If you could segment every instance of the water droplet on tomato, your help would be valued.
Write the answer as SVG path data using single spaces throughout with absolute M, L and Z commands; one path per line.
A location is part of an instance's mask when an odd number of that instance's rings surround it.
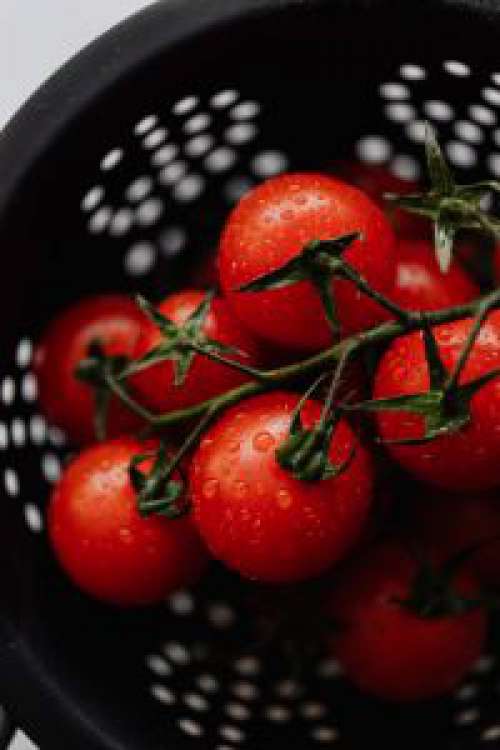
M 205 480 L 202 488 L 202 492 L 204 497 L 208 499 L 212 498 L 217 494 L 219 487 L 219 480 L 212 478 Z
M 283 488 L 278 491 L 276 496 L 278 504 L 280 508 L 285 509 L 289 508 L 292 503 L 292 497 L 289 491 Z
M 132 534 L 130 530 L 126 528 L 121 528 L 119 531 L 119 536 L 122 542 L 127 543 L 131 543 L 132 541 Z
M 236 497 L 240 498 L 240 499 L 244 498 L 247 494 L 249 488 L 247 483 L 243 481 L 236 481 L 234 484 L 234 489 Z
M 263 431 L 256 434 L 253 440 L 253 446 L 257 451 L 261 452 L 265 452 L 269 451 L 274 444 L 275 440 L 272 434 L 267 431 Z

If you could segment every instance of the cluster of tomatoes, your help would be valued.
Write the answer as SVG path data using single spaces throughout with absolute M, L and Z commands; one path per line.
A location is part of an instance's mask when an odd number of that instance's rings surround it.
M 500 484 L 500 383 L 492 378 L 471 397 L 469 422 L 461 429 L 423 441 L 424 415 L 398 409 L 377 410 L 370 428 L 360 426 L 357 411 L 340 410 L 326 430 L 319 430 L 325 413 L 320 397 L 274 387 L 240 401 L 236 396 L 208 427 L 171 475 L 187 512 L 174 518 L 140 509 L 136 496 L 154 474 L 159 452 L 173 450 L 182 438 L 179 428 L 166 433 L 172 445 L 160 449 L 159 436 L 137 437 L 146 425 L 142 415 L 178 412 L 236 390 L 252 379 L 252 371 L 294 363 L 329 348 L 335 342 L 317 285 L 305 278 L 251 291 L 243 288 L 291 263 L 309 243 L 355 233 L 342 257 L 375 290 L 406 309 L 431 311 L 468 302 L 480 296 L 477 283 L 455 259 L 448 274 L 442 275 L 435 261 L 431 229 L 427 220 L 381 207 L 383 191 L 411 192 L 415 187 L 378 168 L 344 163 L 340 178 L 317 174 L 289 174 L 268 180 L 246 195 L 230 215 L 222 233 L 216 261 L 221 293 L 212 299 L 201 289 L 184 289 L 166 297 L 149 316 L 127 296 L 109 295 L 83 300 L 54 320 L 39 343 L 36 357 L 41 402 L 47 416 L 83 449 L 68 465 L 53 492 L 48 511 L 50 538 L 59 562 L 78 587 L 99 599 L 126 607 L 160 602 L 175 589 L 198 582 L 212 557 L 247 578 L 272 586 L 322 578 L 322 602 L 313 616 L 333 623 L 326 647 L 333 650 L 350 679 L 362 690 L 390 700 L 423 700 L 453 689 L 483 649 L 487 623 L 482 586 L 500 587 L 500 501 L 492 494 Z M 371 393 L 373 399 L 390 399 L 428 392 L 431 377 L 421 330 L 396 337 L 373 361 L 374 375 L 355 363 L 346 369 L 340 389 L 347 394 Z M 105 357 L 140 363 L 126 380 L 126 393 L 142 408 L 133 410 L 114 393 L 107 393 L 107 440 L 94 443 L 94 406 L 99 394 L 74 374 L 96 344 Z M 329 280 L 338 322 L 337 340 L 374 328 L 391 318 L 387 310 L 344 277 Z M 464 384 L 500 366 L 500 312 L 491 312 L 475 340 L 459 379 Z M 434 327 L 433 340 L 447 372 L 457 363 L 472 326 L 471 317 Z M 404 521 L 381 529 L 374 510 L 384 504 L 386 521 L 393 505 L 404 506 Z M 394 488 L 384 479 L 392 460 L 408 474 Z M 309 452 L 311 435 L 322 440 L 322 459 Z

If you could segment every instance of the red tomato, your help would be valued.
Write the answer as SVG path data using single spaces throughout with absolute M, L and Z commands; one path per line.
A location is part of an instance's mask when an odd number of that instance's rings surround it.
M 372 286 L 381 292 L 389 293 L 394 283 L 394 235 L 381 210 L 356 188 L 320 174 L 287 174 L 268 180 L 244 196 L 231 214 L 223 232 L 220 245 L 219 266 L 221 286 L 236 314 L 245 325 L 257 335 L 278 345 L 298 349 L 319 350 L 332 344 L 332 333 L 326 319 L 318 292 L 308 280 L 284 288 L 258 292 L 238 292 L 241 286 L 280 267 L 293 258 L 312 240 L 333 238 L 359 229 L 365 237 L 353 243 L 344 254 L 345 260 L 358 270 Z M 351 282 L 335 279 L 333 286 L 342 332 L 346 334 L 366 329 L 387 318 L 385 311 L 377 304 L 359 293 Z
M 422 192 L 422 187 L 416 180 L 399 178 L 383 166 L 352 161 L 345 161 L 334 165 L 334 172 L 338 177 L 359 188 L 378 204 L 390 219 L 398 236 L 412 238 L 425 238 L 432 237 L 432 225 L 429 220 L 394 206 L 384 198 L 384 194 L 388 193 L 403 195 Z
M 474 494 L 470 493 L 462 496 L 439 493 L 430 493 L 424 488 L 419 488 L 412 501 L 410 522 L 412 535 L 427 545 L 432 550 L 442 550 L 448 556 L 479 543 L 480 549 L 471 557 L 470 566 L 481 582 L 490 587 L 500 587 L 500 499 L 495 495 Z
M 130 380 L 140 400 L 156 412 L 164 412 L 184 408 L 213 397 L 237 386 L 249 379 L 247 375 L 225 365 L 216 362 L 198 353 L 195 357 L 183 384 L 179 386 L 174 385 L 174 368 L 171 360 L 164 361 L 137 373 Z M 210 309 L 201 332 L 209 338 L 244 352 L 247 356 L 230 354 L 224 355 L 229 358 L 238 360 L 248 365 L 257 365 L 259 356 L 257 345 L 252 338 L 232 316 L 226 302 L 217 298 L 212 301 Z M 189 290 L 174 294 L 166 298 L 158 307 L 159 311 L 180 326 L 193 314 L 205 297 L 205 292 Z M 149 320 L 145 325 L 135 348 L 134 357 L 139 358 L 161 343 L 162 336 L 158 328 Z
M 132 457 L 151 449 L 152 445 L 141 443 L 131 438 L 121 438 L 87 448 L 69 465 L 53 493 L 49 509 L 49 534 L 56 555 L 63 568 L 76 585 L 89 594 L 107 602 L 123 606 L 144 605 L 161 601 L 175 589 L 194 583 L 200 576 L 207 562 L 207 555 L 189 517 L 171 520 L 159 516 L 141 517 L 137 509 L 136 494 L 130 481 L 128 470 Z M 150 462 L 145 461 L 141 469 L 147 469 Z
M 402 545 L 391 543 L 376 546 L 354 561 L 341 575 L 327 602 L 327 612 L 338 624 L 338 632 L 332 642 L 335 654 L 349 679 L 361 690 L 387 700 L 400 701 L 413 701 L 432 698 L 448 692 L 457 685 L 481 652 L 486 632 L 486 614 L 479 607 L 461 615 L 443 615 L 425 618 L 397 603 L 409 597 L 413 580 L 417 572 L 417 565 Z M 461 571 L 453 582 L 453 590 L 460 595 L 473 598 L 478 592 L 477 581 L 466 571 Z
M 318 575 L 346 554 L 360 535 L 370 507 L 373 469 L 370 457 L 345 421 L 339 423 L 333 436 L 329 454 L 332 462 L 337 465 L 346 460 L 355 447 L 355 455 L 347 469 L 339 477 L 313 482 L 300 481 L 279 466 L 275 451 L 288 435 L 291 417 L 299 399 L 295 393 L 277 392 L 252 398 L 229 409 L 207 433 L 194 457 L 189 475 L 196 522 L 203 538 L 214 556 L 247 577 L 268 582 L 292 582 Z M 308 401 L 302 413 L 302 424 L 307 428 L 317 423 L 322 406 L 314 401 Z
M 397 244 L 396 278 L 395 285 L 391 298 L 403 308 L 411 310 L 437 310 L 467 302 L 477 298 L 481 291 L 459 264 L 457 260 L 453 261 L 449 270 L 445 275 L 441 272 L 437 263 L 433 243 L 426 240 L 403 240 Z
M 485 490 L 499 485 L 500 445 L 500 379 L 496 379 L 481 388 L 471 399 L 471 421 L 465 428 L 421 445 L 388 445 L 388 450 L 401 465 L 418 479 L 455 491 Z M 426 392 L 430 384 L 421 332 L 415 332 L 395 340 L 382 357 L 375 375 L 373 397 L 378 399 Z M 494 311 L 484 324 L 460 378 L 460 383 L 466 383 L 500 366 L 500 311 Z M 421 438 L 424 433 L 423 417 L 415 414 L 385 411 L 377 413 L 378 430 L 384 441 Z M 433 328 L 444 365 L 450 370 L 459 357 L 471 327 L 471 318 Z
M 144 321 L 143 315 L 132 300 L 123 295 L 104 295 L 83 300 L 68 309 L 52 322 L 39 343 L 35 355 L 35 368 L 39 383 L 39 396 L 42 410 L 49 420 L 63 429 L 72 441 L 79 443 L 87 443 L 95 440 L 94 421 L 94 396 L 92 388 L 75 377 L 74 372 L 79 362 L 87 356 L 89 345 L 95 341 L 99 342 L 107 355 L 131 355 Z M 108 417 L 108 435 L 113 437 L 133 430 L 139 426 L 138 418 L 116 400 L 111 400 Z

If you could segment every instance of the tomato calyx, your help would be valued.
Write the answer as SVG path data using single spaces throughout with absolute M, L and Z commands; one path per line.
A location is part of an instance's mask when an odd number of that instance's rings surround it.
M 377 302 L 398 319 L 406 323 L 413 320 L 413 314 L 401 308 L 391 300 L 370 286 L 354 267 L 343 259 L 343 254 L 352 243 L 363 239 L 362 232 L 354 232 L 325 240 L 313 240 L 306 244 L 300 253 L 280 267 L 249 282 L 238 288 L 239 292 L 259 292 L 280 289 L 302 281 L 309 281 L 316 289 L 321 299 L 326 317 L 334 338 L 340 336 L 340 326 L 331 280 L 339 277 L 351 282 L 364 294 Z
M 496 539 L 487 539 L 482 542 L 473 544 L 460 550 L 440 564 L 436 564 L 421 556 L 417 550 L 413 550 L 418 561 L 418 569 L 410 585 L 408 597 L 402 599 L 396 598 L 394 602 L 422 618 L 430 619 L 451 616 L 460 616 L 477 608 L 495 606 L 494 597 L 484 594 L 478 590 L 477 596 L 470 597 L 462 595 L 456 589 L 453 583 L 463 567 L 482 547 Z
M 463 229 L 478 230 L 494 237 L 500 236 L 500 221 L 481 209 L 482 199 L 492 191 L 500 193 L 500 183 L 496 181 L 483 181 L 467 185 L 459 185 L 455 182 L 437 141 L 433 128 L 427 122 L 426 127 L 425 145 L 427 166 L 430 182 L 430 188 L 427 192 L 400 196 L 386 193 L 385 198 L 397 206 L 408 211 L 428 218 L 434 222 L 434 238 L 437 261 L 442 272 L 446 274 L 451 264 L 454 240 L 458 231 Z
M 331 279 L 342 274 L 345 264 L 342 259 L 343 252 L 355 241 L 363 238 L 360 232 L 354 232 L 326 240 L 313 240 L 307 243 L 299 254 L 278 268 L 255 279 L 238 288 L 239 292 L 258 292 L 278 289 L 286 287 L 301 281 L 310 281 L 315 287 L 321 298 L 327 320 L 334 336 L 338 336 L 340 331 L 339 321 L 332 289 Z
M 210 356 L 215 355 L 220 362 L 223 358 L 218 355 L 229 354 L 241 356 L 247 356 L 244 352 L 208 337 L 203 333 L 203 328 L 210 310 L 214 295 L 214 291 L 209 291 L 200 304 L 182 325 L 178 325 L 163 314 L 141 295 L 136 296 L 137 303 L 140 308 L 159 329 L 163 339 L 161 343 L 149 351 L 141 358 L 134 361 L 122 376 L 126 376 L 141 371 L 166 360 L 172 360 L 174 367 L 174 384 L 179 387 L 183 384 L 197 354 Z
M 185 483 L 180 479 L 170 479 L 173 472 L 172 462 L 167 453 L 165 446 L 161 444 L 157 452 L 140 454 L 135 455 L 129 464 L 129 475 L 132 484 L 137 493 L 137 507 L 141 516 L 147 517 L 154 513 L 172 519 L 178 518 L 186 514 L 189 509 L 184 497 Z M 141 464 L 148 460 L 153 462 L 149 472 L 144 471 L 139 468 Z
M 118 378 L 130 360 L 124 356 L 107 356 L 100 342 L 96 339 L 88 346 L 88 355 L 85 359 L 80 361 L 75 371 L 75 377 L 93 388 L 94 394 L 94 426 L 97 440 L 105 440 L 107 431 L 107 421 L 112 391 L 109 385 L 110 381 Z
M 500 376 L 500 369 L 496 368 L 464 384 L 459 384 L 460 375 L 467 361 L 483 323 L 492 308 L 492 304 L 486 300 L 480 307 L 458 360 L 451 372 L 448 371 L 441 358 L 436 340 L 426 314 L 422 312 L 422 332 L 426 359 L 429 372 L 429 388 L 428 392 L 365 401 L 347 408 L 372 412 L 397 411 L 413 413 L 422 416 L 424 420 L 424 434 L 417 438 L 404 438 L 383 442 L 401 445 L 422 445 L 441 436 L 458 432 L 470 423 L 471 413 L 470 404 L 474 395 L 488 383 Z
M 339 464 L 333 464 L 329 457 L 330 448 L 335 429 L 342 415 L 342 406 L 334 404 L 334 399 L 342 374 L 351 352 L 347 349 L 332 376 L 328 394 L 324 404 L 319 421 L 311 427 L 305 428 L 302 422 L 302 411 L 306 402 L 325 378 L 325 374 L 321 375 L 306 392 L 300 400 L 292 416 L 289 431 L 289 435 L 276 451 L 276 459 L 281 467 L 292 474 L 298 480 L 309 482 L 321 481 L 334 478 L 346 471 L 354 458 L 355 452 L 354 447 L 350 452 L 347 458 Z

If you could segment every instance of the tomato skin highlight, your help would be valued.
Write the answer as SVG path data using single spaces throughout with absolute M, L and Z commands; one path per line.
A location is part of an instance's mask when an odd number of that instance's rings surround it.
M 400 445 L 388 443 L 387 448 L 392 457 L 417 479 L 456 492 L 489 490 L 500 485 L 498 469 L 500 462 L 500 441 L 498 429 L 500 422 L 500 379 L 496 379 L 481 388 L 471 399 L 471 422 L 457 432 L 441 436 L 423 445 Z M 378 399 L 426 392 L 430 384 L 421 331 L 403 336 L 392 342 L 380 360 L 374 379 L 373 398 Z M 500 311 L 494 311 L 483 325 L 460 378 L 460 383 L 466 383 L 500 366 Z M 376 414 L 377 429 L 383 441 L 420 438 L 424 435 L 424 419 L 419 415 L 402 412 L 383 411 Z M 468 318 L 433 328 L 444 365 L 450 370 L 457 361 L 473 322 Z
M 342 419 L 335 431 L 329 456 L 335 465 L 345 461 L 355 445 L 355 455 L 346 471 L 336 478 L 315 482 L 300 481 L 279 466 L 274 452 L 287 436 L 292 414 L 300 398 L 295 393 L 275 392 L 250 399 L 229 409 L 203 438 L 191 464 L 190 483 L 196 522 L 201 535 L 214 557 L 248 578 L 271 583 L 300 581 L 320 574 L 348 553 L 361 534 L 371 503 L 373 472 L 370 456 L 357 440 L 348 424 Z M 308 400 L 302 413 L 304 427 L 310 427 L 319 419 L 321 405 Z
M 347 676 L 360 690 L 386 700 L 399 702 L 425 700 L 448 693 L 455 688 L 481 653 L 486 635 L 486 612 L 478 607 L 462 615 L 445 615 L 424 619 L 396 602 L 407 598 L 418 566 L 403 545 L 393 542 L 375 546 L 345 567 L 325 601 L 326 614 L 338 624 L 338 631 L 331 641 L 331 647 Z M 478 583 L 467 570 L 462 570 L 454 580 L 454 590 L 461 595 L 474 598 L 478 593 Z
M 95 440 L 94 419 L 94 396 L 92 388 L 75 377 L 74 373 L 78 363 L 88 355 L 88 346 L 97 339 L 106 354 L 131 356 L 145 319 L 135 303 L 125 295 L 111 294 L 87 298 L 67 309 L 50 324 L 36 347 L 34 362 L 39 386 L 40 407 L 47 419 L 65 431 L 72 442 L 79 444 L 87 444 Z M 108 437 L 115 437 L 139 428 L 142 422 L 116 399 L 112 398 L 109 409 L 107 427 Z
M 211 398 L 238 386 L 249 380 L 249 376 L 225 365 L 213 361 L 203 355 L 197 354 L 181 387 L 174 384 L 174 370 L 172 361 L 166 360 L 137 373 L 130 378 L 131 384 L 139 400 L 154 411 L 160 413 L 178 409 L 182 409 Z M 234 347 L 246 355 L 229 353 L 225 356 L 251 366 L 258 366 L 260 357 L 259 346 L 251 336 L 232 315 L 227 303 L 223 299 L 214 298 L 202 330 L 206 336 L 221 343 Z M 175 323 L 181 326 L 205 299 L 205 292 L 196 290 L 186 290 L 169 296 L 158 307 L 159 311 Z M 137 342 L 134 352 L 134 358 L 140 358 L 162 342 L 162 337 L 158 328 L 152 322 L 147 321 Z
M 444 274 L 440 271 L 435 255 L 434 244 L 427 240 L 399 240 L 397 247 L 396 282 L 390 298 L 404 309 L 417 311 L 422 310 L 429 311 L 442 309 L 471 301 L 480 296 L 480 290 L 455 258 L 448 272 Z
M 418 487 L 412 497 L 409 524 L 409 534 L 434 553 L 439 549 L 449 556 L 476 544 L 480 545 L 478 550 L 471 556 L 469 566 L 482 584 L 492 588 L 500 588 L 500 498 L 495 494 L 468 493 L 463 495 L 449 494 L 442 492 L 429 493 L 428 488 Z
M 129 479 L 128 468 L 133 456 L 154 449 L 155 443 L 141 443 L 133 438 L 121 438 L 87 448 L 68 466 L 52 494 L 48 514 L 49 534 L 53 549 L 63 569 L 78 587 L 92 596 L 109 603 L 121 606 L 147 605 L 160 602 L 175 589 L 195 583 L 201 577 L 209 558 L 189 516 L 171 520 L 156 515 L 143 519 L 138 512 L 136 494 Z M 147 461 L 140 468 L 147 468 Z
M 284 175 L 268 180 L 244 196 L 230 215 L 222 234 L 219 249 L 219 270 L 222 289 L 237 317 L 256 335 L 279 346 L 315 351 L 332 345 L 332 333 L 326 319 L 318 293 L 308 280 L 284 288 L 259 292 L 239 292 L 241 286 L 280 267 L 301 252 L 305 245 L 313 240 L 334 238 L 354 231 L 363 232 L 363 239 L 355 241 L 342 255 L 377 291 L 389 293 L 394 283 L 394 234 L 383 213 L 370 199 L 354 187 L 320 174 L 299 173 Z M 363 330 L 387 319 L 387 313 L 376 303 L 358 292 L 351 282 L 336 279 L 332 284 L 343 335 Z

